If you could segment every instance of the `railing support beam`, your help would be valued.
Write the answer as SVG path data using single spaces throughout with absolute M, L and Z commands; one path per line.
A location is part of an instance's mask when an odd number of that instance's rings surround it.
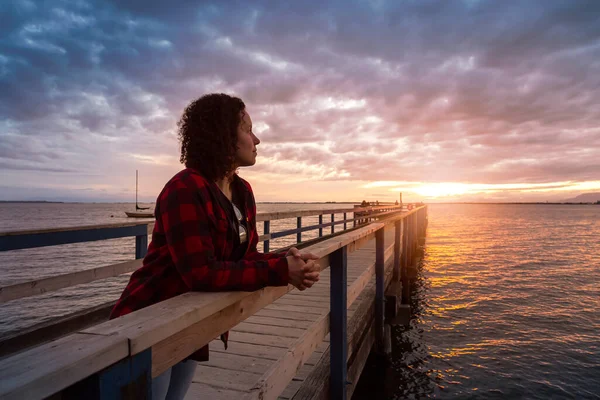
M 375 263 L 376 281 L 375 315 L 376 351 L 383 355 L 384 351 L 384 283 L 385 279 L 384 250 L 384 230 L 383 228 L 376 231 L 376 259 Z
M 323 216 L 321 213 L 319 216 L 319 225 L 323 225 Z M 322 226 L 321 226 L 318 231 L 319 231 L 319 237 L 322 237 L 323 235 L 323 230 Z
M 347 367 L 347 247 L 343 247 L 330 255 L 330 350 L 330 398 L 346 400 Z
M 263 234 L 266 235 L 270 233 L 270 220 L 267 220 L 263 222 Z M 268 253 L 270 249 L 270 239 L 269 241 L 268 239 L 264 241 L 263 248 L 264 253 Z
M 148 235 L 146 231 L 146 234 L 138 235 L 136 235 L 136 239 L 135 244 L 136 242 L 135 253 L 135 258 L 138 259 L 144 258 L 146 256 L 148 247 Z
M 334 227 L 335 227 L 333 223 L 334 223 L 335 214 L 332 213 L 331 216 L 331 234 L 334 234 Z

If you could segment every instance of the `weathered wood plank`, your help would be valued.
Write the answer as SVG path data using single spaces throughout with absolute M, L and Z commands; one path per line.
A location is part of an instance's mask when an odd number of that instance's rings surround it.
M 0 231 L 0 236 L 16 236 L 38 234 L 43 234 L 74 231 L 87 230 L 99 229 L 114 228 L 131 227 L 141 225 L 148 225 L 149 223 L 153 223 L 153 221 L 149 221 L 145 222 L 116 223 L 107 224 L 89 225 L 66 227 L 53 228 L 41 229 L 25 230 L 5 231 Z
M 247 320 L 235 326 L 231 331 L 232 333 L 237 332 L 242 332 L 260 334 L 276 335 L 284 337 L 293 338 L 298 338 L 304 333 L 304 329 L 301 329 L 289 327 L 285 327 L 273 326 L 258 324 L 249 322 Z
M 130 350 L 133 355 L 147 348 L 148 343 L 152 343 L 152 376 L 155 377 L 176 363 L 182 360 L 211 341 L 215 337 L 228 330 L 288 291 L 289 287 L 269 287 L 249 294 L 233 304 L 216 312 L 207 318 L 201 319 L 194 323 L 159 341 L 149 335 L 128 336 L 130 340 Z
M 51 277 L 0 287 L 0 303 L 2 303 L 21 298 L 38 295 L 68 287 L 91 282 L 102 279 L 118 276 L 122 274 L 132 272 L 141 267 L 143 259 L 139 259 L 121 263 L 99 267 Z
M 244 371 L 224 369 L 216 367 L 204 366 L 197 368 L 192 382 L 206 384 L 215 387 L 240 391 L 246 391 L 251 388 L 256 380 L 260 378 L 260 374 L 254 373 L 251 371 Z
M 107 320 L 111 310 L 115 302 L 109 302 L 103 304 L 34 325 L 15 334 L 5 336 L 0 339 L 0 357 L 4 357 L 8 355 L 16 353 L 24 349 L 45 343 L 78 330 L 84 329 Z
M 246 320 L 246 322 L 256 324 L 260 324 L 268 326 L 284 327 L 288 327 L 301 329 L 305 329 L 309 327 L 312 321 L 308 320 L 298 320 L 282 319 L 277 317 L 267 316 L 262 316 L 255 314 Z
M 252 344 L 236 342 L 232 342 L 228 343 L 228 347 L 226 351 L 221 342 L 213 341 L 210 345 L 210 349 L 211 353 L 216 352 L 241 355 L 251 357 L 267 359 L 275 361 L 281 357 L 285 353 L 285 349 L 261 345 Z
M 211 351 L 210 356 L 208 361 L 198 363 L 198 369 L 207 366 L 216 367 L 224 369 L 228 369 L 236 371 L 253 371 L 251 372 L 262 374 L 267 371 L 273 361 L 267 359 L 247 356 L 236 354 L 231 354 L 228 352 L 217 352 Z
M 77 334 L 73 334 L 56 341 L 37 347 L 3 360 L 0 364 L 0 399 L 34 399 L 47 397 L 91 375 L 128 356 L 129 352 L 127 339 L 123 337 L 115 337 Z
M 201 399 L 220 400 L 228 400 L 237 399 L 243 396 L 244 392 L 243 392 L 215 387 L 206 384 L 196 383 L 192 383 L 185 397 L 185 400 L 197 400 Z
M 230 332 L 229 341 L 234 342 L 232 341 L 243 343 L 257 344 L 269 346 L 274 347 L 278 347 L 286 349 L 293 343 L 296 338 L 282 336 L 269 334 L 238 332 L 232 331 L 234 332 Z

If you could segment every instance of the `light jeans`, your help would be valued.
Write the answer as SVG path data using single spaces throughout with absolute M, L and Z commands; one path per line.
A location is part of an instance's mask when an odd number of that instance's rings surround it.
M 157 377 L 152 380 L 152 400 L 183 400 L 192 382 L 196 368 L 197 362 L 193 360 L 189 360 L 180 362 L 167 370 Z

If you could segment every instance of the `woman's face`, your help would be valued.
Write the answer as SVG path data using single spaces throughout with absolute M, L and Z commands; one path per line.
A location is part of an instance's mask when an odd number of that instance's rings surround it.
M 238 128 L 238 135 L 237 150 L 235 155 L 236 165 L 238 167 L 250 166 L 254 165 L 256 161 L 257 151 L 256 146 L 261 142 L 254 134 L 252 130 L 252 121 L 247 111 L 243 110 L 241 113 L 242 118 Z

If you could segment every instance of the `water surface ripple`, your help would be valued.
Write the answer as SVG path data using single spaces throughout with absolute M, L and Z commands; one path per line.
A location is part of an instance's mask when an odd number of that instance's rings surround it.
M 393 360 L 390 367 L 382 369 L 370 362 L 356 393 L 356 398 L 388 398 L 395 399 L 431 397 L 438 398 L 491 399 L 495 398 L 558 399 L 600 399 L 600 206 L 514 205 L 434 205 L 429 206 L 429 223 L 424 253 L 413 291 L 413 317 L 409 329 L 393 328 Z

